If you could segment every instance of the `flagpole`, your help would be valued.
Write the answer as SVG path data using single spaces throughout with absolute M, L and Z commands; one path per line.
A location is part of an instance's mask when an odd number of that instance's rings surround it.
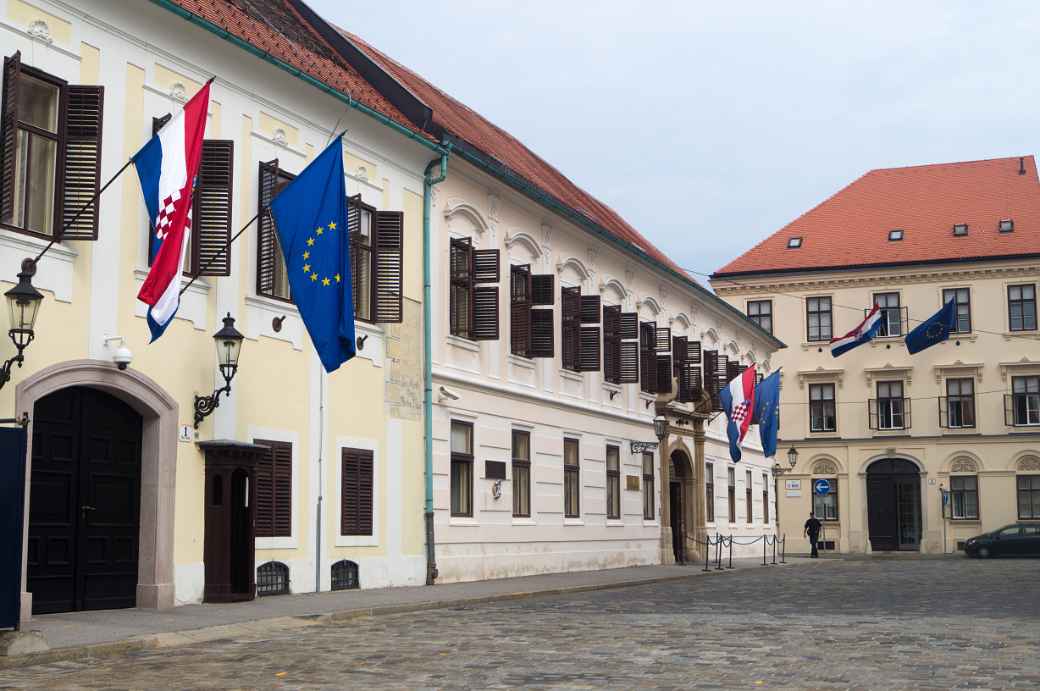
M 211 257 L 209 261 L 192 276 L 188 283 L 184 285 L 180 291 L 179 296 L 183 294 L 194 282 L 204 272 L 213 264 L 213 262 L 229 249 L 232 243 L 259 218 L 261 212 L 258 212 L 215 254 Z M 269 213 L 269 208 L 265 208 L 264 212 Z
M 90 206 L 96 203 L 102 193 L 133 163 L 133 159 L 129 159 L 92 197 L 89 201 L 84 204 L 69 221 L 64 224 L 60 235 L 51 239 L 49 243 L 42 249 L 33 261 L 35 265 L 64 233 Z

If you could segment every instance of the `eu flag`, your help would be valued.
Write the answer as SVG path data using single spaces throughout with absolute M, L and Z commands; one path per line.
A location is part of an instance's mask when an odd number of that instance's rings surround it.
M 905 339 L 906 346 L 910 354 L 914 354 L 948 339 L 951 332 L 955 329 L 957 317 L 955 301 L 951 299 L 936 313 L 908 333 Z
M 755 404 L 753 421 L 758 424 L 763 453 L 766 458 L 774 457 L 776 452 L 779 425 L 780 385 L 780 370 L 777 370 L 757 385 L 754 400 Z
M 325 370 L 330 373 L 355 355 L 355 335 L 345 187 L 341 134 L 309 165 L 274 198 L 270 208 L 284 256 L 293 298 Z

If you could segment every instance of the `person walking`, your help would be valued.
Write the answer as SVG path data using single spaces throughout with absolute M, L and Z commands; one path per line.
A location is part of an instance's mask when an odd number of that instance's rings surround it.
M 822 528 L 822 524 L 820 520 L 816 518 L 814 513 L 810 513 L 809 519 L 805 523 L 803 533 L 809 539 L 811 546 L 811 558 L 818 558 L 818 541 Z

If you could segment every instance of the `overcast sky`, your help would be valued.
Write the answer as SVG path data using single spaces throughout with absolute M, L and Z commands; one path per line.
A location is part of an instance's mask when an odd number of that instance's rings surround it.
M 310 0 L 312 7 L 332 21 L 355 32 L 514 135 L 582 187 L 612 207 L 684 267 L 710 273 L 871 168 L 1032 154 L 1040 115 L 1040 5 L 1036 2 L 759 2 L 664 2 L 621 0 L 439 0 L 435 2 Z

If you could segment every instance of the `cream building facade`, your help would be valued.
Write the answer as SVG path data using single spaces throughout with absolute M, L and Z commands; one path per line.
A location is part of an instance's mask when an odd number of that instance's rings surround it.
M 34 610 L 33 590 L 49 592 L 35 604 L 49 611 L 114 606 L 164 607 L 202 601 L 207 579 L 204 555 L 209 507 L 221 499 L 217 485 L 207 487 L 208 440 L 266 444 L 257 478 L 257 532 L 254 559 L 260 589 L 306 592 L 341 587 L 421 584 L 426 580 L 423 548 L 421 235 L 423 170 L 437 148 L 352 99 L 285 64 L 277 55 L 326 68 L 327 79 L 357 79 L 311 48 L 275 34 L 266 57 L 209 20 L 184 10 L 193 3 L 135 3 L 132 13 L 118 1 L 0 0 L 0 34 L 8 59 L 18 53 L 27 98 L 41 98 L 39 89 L 52 89 L 59 123 L 69 114 L 69 84 L 103 86 L 99 181 L 105 181 L 152 135 L 153 119 L 174 111 L 214 74 L 205 138 L 225 142 L 228 170 L 223 221 L 235 232 L 257 213 L 266 161 L 284 173 L 297 173 L 327 144 L 335 127 L 346 129 L 344 157 L 348 189 L 374 214 L 387 212 L 400 223 L 398 271 L 404 266 L 400 319 L 358 322 L 359 355 L 330 376 L 324 374 L 281 278 L 263 267 L 255 223 L 232 246 L 224 275 L 200 277 L 185 293 L 176 320 L 161 339 L 149 345 L 143 306 L 134 298 L 147 271 L 148 226 L 137 177 L 129 170 L 100 196 L 96 241 L 59 241 L 40 259 L 33 281 L 45 296 L 25 363 L 0 392 L 0 411 L 28 416 L 22 617 Z M 215 363 L 213 334 L 230 313 L 245 338 L 238 372 L 216 410 L 193 430 L 193 400 L 224 385 Z M 23 259 L 38 254 L 61 224 L 5 218 L 0 233 L 0 281 L 12 282 Z M 106 441 L 126 450 L 119 482 L 86 481 L 85 457 L 93 433 L 121 426 L 126 436 Z M 116 598 L 89 579 L 89 559 L 120 563 Z M 94 518 L 116 503 L 124 507 L 122 534 L 108 534 Z M 231 23 L 262 33 L 266 23 L 225 4 Z M 68 503 L 53 500 L 57 460 L 63 461 Z M 128 369 L 117 369 L 112 356 L 121 345 L 134 353 Z
M 915 550 L 925 553 L 955 553 L 969 537 L 1020 521 L 1040 520 L 1040 419 L 1039 414 L 1040 334 L 1037 330 L 1035 294 L 1040 282 L 1036 228 L 1040 189 L 1032 156 L 988 161 L 872 171 L 724 268 L 711 278 L 715 292 L 771 329 L 789 347 L 774 358 L 782 371 L 780 456 L 796 448 L 798 464 L 780 479 L 780 533 L 798 537 L 811 510 L 824 522 L 824 547 L 843 553 Z M 950 300 L 957 301 L 957 329 L 947 341 L 911 356 L 904 345 L 904 335 Z M 872 341 L 834 359 L 827 341 L 853 329 L 874 303 L 882 307 L 882 332 Z M 854 253 L 842 267 L 825 266 L 835 260 L 838 242 Z M 813 493 L 818 480 L 826 480 L 831 492 L 822 496 Z M 792 541 L 790 551 L 808 551 L 808 542 Z

